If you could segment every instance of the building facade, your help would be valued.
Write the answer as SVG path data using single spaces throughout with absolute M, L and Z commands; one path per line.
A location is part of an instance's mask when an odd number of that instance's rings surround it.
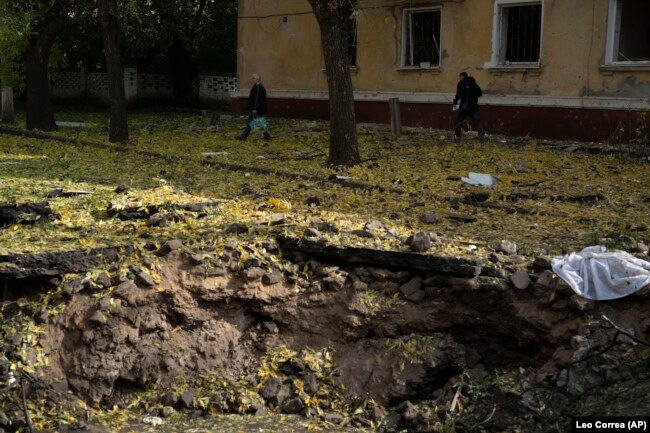
M 356 12 L 349 25 L 349 52 L 358 121 L 389 122 L 388 98 L 399 97 L 403 124 L 450 129 L 455 119 L 451 104 L 459 72 L 465 71 L 474 76 L 484 91 L 480 111 L 488 132 L 541 137 L 592 140 L 624 139 L 647 140 L 650 116 L 650 0 L 358 0 Z M 268 91 L 270 116 L 324 118 L 328 116 L 327 86 L 319 28 L 307 0 L 239 0 L 238 35 L 238 70 L 240 89 L 230 102 L 236 111 L 244 111 L 250 75 L 259 72 Z

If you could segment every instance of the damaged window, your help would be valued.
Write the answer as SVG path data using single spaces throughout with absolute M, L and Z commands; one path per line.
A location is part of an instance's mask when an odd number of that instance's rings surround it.
M 542 20 L 542 3 L 525 3 L 527 4 L 503 5 L 499 7 L 498 63 L 503 65 L 538 64 L 540 59 Z
M 440 32 L 441 12 L 439 8 L 421 8 L 419 9 L 406 9 L 403 16 L 402 53 L 402 66 L 413 66 L 426 68 L 431 67 L 436 67 L 440 65 Z
M 609 47 L 608 54 L 609 62 L 650 62 L 650 3 L 646 0 L 612 0 L 610 4 L 609 31 L 608 43 Z

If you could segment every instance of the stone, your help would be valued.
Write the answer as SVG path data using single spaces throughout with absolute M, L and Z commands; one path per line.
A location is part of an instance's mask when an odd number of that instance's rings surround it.
M 178 239 L 173 239 L 175 240 L 170 240 L 165 242 L 154 254 L 160 257 L 165 256 L 171 252 L 175 250 L 177 250 L 183 246 L 182 241 Z
M 637 252 L 643 253 L 647 255 L 650 251 L 650 247 L 643 242 L 639 242 L 634 246 L 634 250 Z
M 37 315 L 36 319 L 39 324 L 43 324 L 47 322 L 50 316 L 48 311 L 46 307 L 45 306 L 41 306 Z
M 350 233 L 356 236 L 366 238 L 372 238 L 375 236 L 374 235 L 371 231 L 358 229 L 356 230 L 352 230 Z
M 550 270 L 544 270 L 538 277 L 536 283 L 539 286 L 543 288 L 549 289 L 554 287 L 556 283 L 556 275 Z
M 174 411 L 175 410 L 171 407 L 169 406 L 165 406 L 159 409 L 159 416 L 163 418 L 166 418 L 172 415 Z
M 271 272 L 266 272 L 262 277 L 262 283 L 266 285 L 272 285 L 277 284 L 281 282 L 283 278 L 282 272 L 277 269 L 274 268 Z
M 425 297 L 425 291 L 423 290 L 419 290 L 407 296 L 407 300 L 411 302 L 418 303 L 420 303 Z
M 517 289 L 524 290 L 528 288 L 531 282 L 528 272 L 524 269 L 519 269 L 513 274 L 512 274 L 510 278 L 512 283 Z
M 64 292 L 69 295 L 73 295 L 79 292 L 84 289 L 83 279 L 82 278 L 73 279 L 70 283 L 66 284 L 64 288 Z
M 116 288 L 113 293 L 117 297 L 121 298 L 128 301 L 128 300 L 133 294 L 136 289 L 135 283 L 131 280 L 127 280 L 127 281 L 120 283 Z
M 533 262 L 533 270 L 538 273 L 539 273 L 543 272 L 547 270 L 551 270 L 551 262 L 548 258 L 539 256 L 541 257 L 536 257 Z
M 449 280 L 449 284 L 453 290 L 458 291 L 471 291 L 479 289 L 479 285 L 477 279 L 473 278 L 469 279 L 465 278 L 461 278 L 451 277 Z
M 352 284 L 352 286 L 353 290 L 358 291 L 364 291 L 368 289 L 369 285 L 361 280 L 355 280 Z
M 318 229 L 310 227 L 304 230 L 303 235 L 306 237 L 319 237 L 321 236 L 321 232 Z
M 299 397 L 295 397 L 285 401 L 282 405 L 282 412 L 289 414 L 297 414 L 301 412 L 304 408 L 304 404 Z
M 243 273 L 244 278 L 248 281 L 257 281 L 261 279 L 265 274 L 266 276 L 266 272 L 264 269 L 257 267 L 251 267 L 244 270 Z
M 172 393 L 166 393 L 163 397 L 161 401 L 161 403 L 165 406 L 174 406 L 178 400 L 177 396 Z
M 400 286 L 399 290 L 403 295 L 407 297 L 416 292 L 421 290 L 422 284 L 422 279 L 420 276 L 416 276 L 406 283 Z
M 233 223 L 226 227 L 225 232 L 231 234 L 244 234 L 248 233 L 249 228 L 245 225 L 240 223 Z
M 107 322 L 107 319 L 105 315 L 100 311 L 96 311 L 89 319 L 90 322 L 93 323 L 99 324 L 103 324 Z
M 418 252 L 425 252 L 429 250 L 432 246 L 432 242 L 431 238 L 429 234 L 425 232 L 418 232 L 408 238 L 406 242 L 410 247 L 411 251 Z
M 95 283 L 99 286 L 104 289 L 111 287 L 111 279 L 108 273 L 104 272 L 100 273 L 95 280 Z
M 569 299 L 569 306 L 574 309 L 578 311 L 585 312 L 593 310 L 595 305 L 594 301 L 582 297 L 574 293 Z
M 377 404 L 373 408 L 372 412 L 372 416 L 373 420 L 378 421 L 380 421 L 388 415 L 388 414 L 385 409 L 381 406 Z
M 332 413 L 328 412 L 324 414 L 323 413 L 322 417 L 324 421 L 334 424 L 338 424 L 343 421 L 344 417 L 342 414 L 336 413 Z
M 378 230 L 384 227 L 384 226 L 381 222 L 376 220 L 373 220 L 365 224 L 364 229 L 371 232 Z
M 340 290 L 344 287 L 346 278 L 344 276 L 337 274 L 331 274 L 322 280 L 323 288 L 327 290 L 336 291 Z
M 405 283 L 410 280 L 412 274 L 408 271 L 398 271 L 400 272 L 395 272 L 390 275 L 389 277 L 391 281 L 394 281 L 400 283 Z
M 516 255 L 517 253 L 517 247 L 516 243 L 513 242 L 508 240 L 502 240 L 498 248 L 498 251 L 500 251 L 507 255 Z
M 182 393 L 178 399 L 177 403 L 177 407 L 181 409 L 188 409 L 192 407 L 193 402 L 195 394 L 193 390 L 191 389 L 187 389 Z
M 283 403 L 291 394 L 289 386 L 281 382 L 276 378 L 269 378 L 264 384 L 260 391 L 260 395 L 268 402 L 272 404 L 277 407 Z
M 152 287 L 156 285 L 156 283 L 152 276 L 148 273 L 144 271 L 142 271 L 137 274 L 137 278 L 139 282 L 140 282 L 147 287 Z
M 422 215 L 421 214 L 420 220 L 422 223 L 427 224 L 435 224 L 439 221 L 435 214 L 427 212 Z
M 303 377 L 304 387 L 305 392 L 310 395 L 314 395 L 317 393 L 319 386 L 316 376 L 314 373 L 309 373 Z
M 567 308 L 569 303 L 569 300 L 565 298 L 566 299 L 561 299 L 555 302 L 551 305 L 551 308 L 554 310 L 563 310 Z
M 275 226 L 284 224 L 286 221 L 286 215 L 283 213 L 274 213 L 266 220 L 263 223 L 271 226 Z

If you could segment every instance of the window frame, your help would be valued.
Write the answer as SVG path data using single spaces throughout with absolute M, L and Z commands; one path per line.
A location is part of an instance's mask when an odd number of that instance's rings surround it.
M 544 28 L 544 0 L 494 0 L 492 48 L 491 59 L 485 66 L 489 68 L 506 69 L 537 69 L 541 68 L 542 61 Z M 504 39 L 503 32 L 503 9 L 508 7 L 527 6 L 540 5 L 541 9 L 540 18 L 540 32 L 539 55 L 537 62 L 527 62 L 507 63 L 499 61 L 503 51 L 508 49 L 503 44 Z
M 401 48 L 399 69 L 415 69 L 419 70 L 440 69 L 442 65 L 442 6 L 424 6 L 422 7 L 418 7 L 404 8 L 402 12 Z M 410 17 L 412 13 L 423 13 L 426 12 L 438 12 L 440 15 L 440 26 L 438 40 L 438 45 L 439 59 L 437 65 L 431 65 L 428 67 L 422 67 L 419 65 L 406 65 L 407 54 L 411 53 L 410 49 L 407 53 L 407 40 L 412 40 L 412 38 L 407 38 L 407 31 L 411 28 L 410 23 Z M 409 24 L 407 27 L 407 21 Z
M 618 48 L 620 33 L 622 6 L 623 5 L 622 0 L 610 0 L 607 22 L 607 31 L 605 55 L 604 63 L 603 67 L 638 67 L 645 68 L 650 67 L 650 60 L 630 61 L 624 61 L 616 60 Z

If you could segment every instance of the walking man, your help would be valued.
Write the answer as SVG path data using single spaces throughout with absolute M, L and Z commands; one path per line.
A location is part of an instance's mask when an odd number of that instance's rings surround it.
M 271 138 L 269 133 L 265 116 L 267 112 L 267 99 L 266 90 L 261 82 L 261 78 L 259 74 L 255 73 L 251 77 L 253 85 L 250 91 L 247 106 L 248 117 L 245 129 L 237 138 L 242 141 L 247 139 L 250 133 L 255 126 L 260 126 L 263 130 L 263 139 L 268 140 Z
M 478 98 L 482 96 L 482 91 L 476 82 L 476 80 L 465 72 L 459 73 L 459 80 L 457 86 L 457 91 L 453 101 L 454 111 L 458 110 L 457 121 L 454 130 L 454 142 L 459 142 L 461 138 L 461 127 L 464 120 L 468 117 L 470 117 L 474 126 L 478 133 L 479 142 L 484 143 L 485 132 L 478 113 Z

